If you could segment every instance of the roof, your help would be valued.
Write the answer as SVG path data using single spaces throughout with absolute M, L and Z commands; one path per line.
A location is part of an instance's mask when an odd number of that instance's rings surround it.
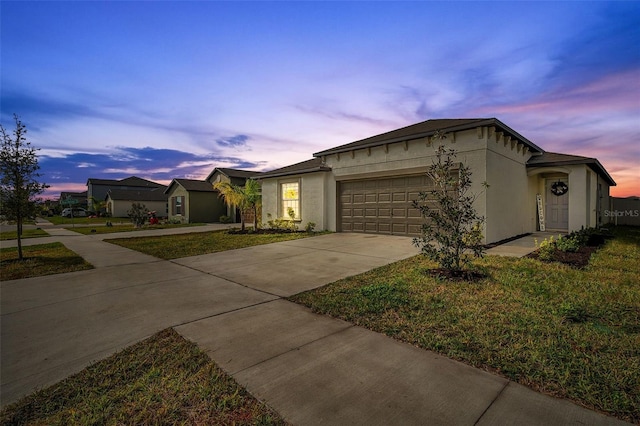
M 595 158 L 549 152 L 545 152 L 540 155 L 535 155 L 530 158 L 527 163 L 527 167 L 544 167 L 559 166 L 578 165 L 583 164 L 588 166 L 606 180 L 608 181 L 609 185 L 616 186 L 616 183 L 599 161 Z
M 230 178 L 242 178 L 246 179 L 254 177 L 262 173 L 261 172 L 251 171 L 238 169 L 228 168 L 214 168 L 212 172 L 207 176 L 206 180 L 208 180 L 218 171 Z
M 120 180 L 103 179 L 89 178 L 87 184 L 97 185 L 118 186 L 143 187 L 151 188 L 155 188 L 164 187 L 164 185 L 151 181 L 134 176 L 133 176 Z
M 132 201 L 140 202 L 149 201 L 167 201 L 167 196 L 164 191 L 166 187 L 162 186 L 161 187 L 153 190 L 142 190 L 120 189 L 110 189 L 106 196 L 113 200 Z
M 290 175 L 301 174 L 323 171 L 331 171 L 331 168 L 324 164 L 321 158 L 315 158 L 298 163 L 263 173 L 262 173 L 256 178 L 259 179 L 286 176 Z
M 518 140 L 525 144 L 533 152 L 543 152 L 543 150 L 536 145 L 495 118 L 468 118 L 466 119 L 433 119 L 360 140 L 313 154 L 315 157 L 351 151 L 357 149 L 369 148 L 379 146 L 390 143 L 400 142 L 432 136 L 438 131 L 442 131 L 446 133 L 471 129 L 484 126 L 494 126 L 499 129 L 506 135 Z
M 167 194 L 169 193 L 171 188 L 174 184 L 178 184 L 188 191 L 203 192 L 217 192 L 212 186 L 209 182 L 201 180 L 185 179 L 173 179 L 169 185 L 164 192 Z

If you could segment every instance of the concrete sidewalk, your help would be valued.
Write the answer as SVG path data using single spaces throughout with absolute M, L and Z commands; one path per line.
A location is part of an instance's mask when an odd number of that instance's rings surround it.
M 319 315 L 281 298 L 417 254 L 410 238 L 359 234 L 333 234 L 187 258 L 164 261 L 100 241 L 115 235 L 85 236 L 59 231 L 53 237 L 97 264 L 94 270 L 0 283 L 1 299 L 2 378 L 1 399 L 3 406 L 36 389 L 56 382 L 95 361 L 170 326 L 205 350 L 211 358 L 256 396 L 266 401 L 290 422 L 301 425 L 326 424 L 445 424 L 574 424 L 611 425 L 624 423 L 564 401 L 542 395 L 505 379 L 397 341 L 337 319 Z

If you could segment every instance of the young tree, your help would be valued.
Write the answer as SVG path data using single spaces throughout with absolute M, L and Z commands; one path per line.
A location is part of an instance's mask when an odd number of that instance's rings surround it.
M 245 213 L 252 211 L 254 215 L 254 231 L 258 230 L 258 212 L 261 205 L 261 190 L 260 183 L 252 179 L 247 179 L 243 187 L 226 182 L 217 182 L 212 187 L 220 192 L 220 196 L 224 198 L 226 204 L 232 208 L 237 207 L 241 213 L 241 230 L 245 232 L 245 222 L 244 217 Z
M 438 131 L 431 139 L 439 142 L 435 159 L 428 168 L 427 175 L 432 179 L 433 189 L 419 193 L 419 199 L 413 202 L 413 207 L 419 209 L 425 221 L 422 226 L 422 236 L 414 239 L 414 244 L 421 249 L 422 253 L 453 275 L 460 275 L 473 257 L 482 257 L 484 250 L 482 243 L 482 231 L 484 218 L 478 215 L 473 204 L 478 195 L 469 192 L 472 183 L 471 178 L 472 173 L 469 167 L 454 161 L 457 155 L 455 149 L 446 149 L 442 142 L 446 137 Z
M 147 219 L 149 211 L 144 204 L 140 203 L 132 203 L 131 208 L 127 212 L 127 214 L 130 218 L 135 227 L 138 228 L 142 227 Z
M 37 154 L 38 149 L 32 147 L 26 138 L 27 128 L 14 113 L 16 127 L 12 134 L 8 133 L 4 127 L 0 125 L 1 146 L 0 153 L 0 213 L 10 220 L 15 220 L 17 228 L 17 243 L 19 260 L 23 260 L 22 243 L 21 239 L 24 219 L 35 216 L 37 209 L 37 201 L 36 196 L 42 193 L 49 186 L 37 181 L 40 176 Z

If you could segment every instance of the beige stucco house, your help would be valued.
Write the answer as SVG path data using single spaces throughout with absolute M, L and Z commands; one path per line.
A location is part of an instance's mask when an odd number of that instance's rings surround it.
M 570 231 L 598 225 L 606 221 L 604 213 L 609 204 L 609 188 L 616 184 L 597 159 L 547 152 L 496 118 L 478 119 L 444 119 L 430 120 L 316 153 L 313 159 L 261 174 L 258 178 L 262 183 L 264 222 L 270 216 L 286 218 L 291 208 L 302 226 L 308 222 L 314 222 L 317 229 L 345 232 L 358 232 L 403 235 L 419 235 L 422 220 L 418 211 L 410 205 L 430 183 L 424 172 L 434 159 L 436 146 L 431 142 L 436 130 L 446 134 L 445 145 L 458 151 L 457 160 L 472 168 L 473 191 L 477 194 L 475 209 L 485 217 L 485 242 L 489 243 L 538 230 Z M 482 186 L 483 181 L 489 183 L 488 189 Z

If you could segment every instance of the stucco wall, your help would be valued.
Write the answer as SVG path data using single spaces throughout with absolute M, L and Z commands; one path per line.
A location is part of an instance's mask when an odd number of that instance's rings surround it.
M 177 219 L 185 223 L 189 223 L 189 211 L 188 207 L 189 203 L 189 193 L 182 186 L 178 185 L 174 185 L 172 191 L 168 195 L 168 217 L 170 220 Z M 182 214 L 178 215 L 172 215 L 172 197 L 185 196 L 184 201 L 183 210 Z
M 486 159 L 486 181 L 489 186 L 486 190 L 486 221 L 485 234 L 487 243 L 498 241 L 535 230 L 536 220 L 535 193 L 531 194 L 531 183 L 527 174 L 526 163 L 532 155 L 524 145 L 488 128 L 483 128 L 483 135 L 487 142 Z
M 299 182 L 300 204 L 300 218 L 296 221 L 300 229 L 304 228 L 308 222 L 315 222 L 315 230 L 336 230 L 331 228 L 328 220 L 327 208 L 329 203 L 328 194 L 326 186 L 328 182 L 328 172 L 317 172 L 305 174 L 288 176 L 279 178 L 266 179 L 262 181 L 262 195 L 263 199 L 262 214 L 263 225 L 272 219 L 281 218 L 286 218 L 286 212 L 283 212 L 280 203 L 281 196 L 279 192 L 280 184 L 287 182 Z M 334 191 L 333 205 L 335 206 L 335 188 Z

